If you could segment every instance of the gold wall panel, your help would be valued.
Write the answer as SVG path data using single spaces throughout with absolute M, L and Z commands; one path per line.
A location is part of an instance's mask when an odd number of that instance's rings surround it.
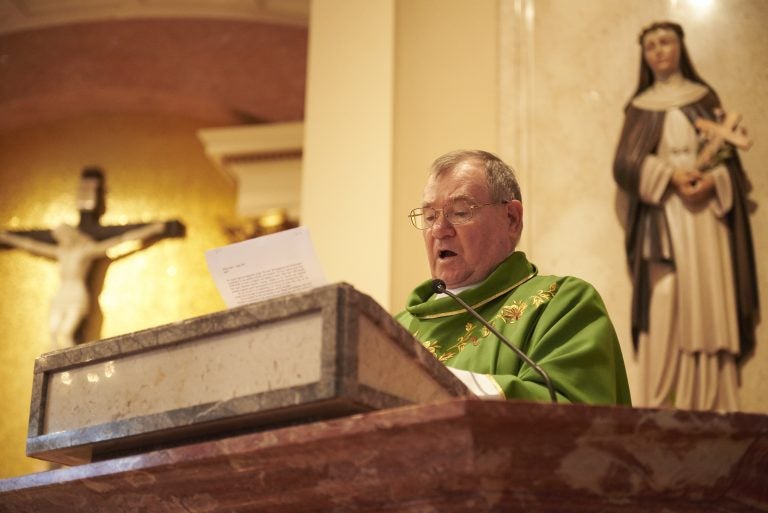
M 149 247 L 114 260 L 107 266 L 96 317 L 87 330 L 88 339 L 105 338 L 217 311 L 225 308 L 207 271 L 204 254 L 207 249 L 228 244 L 219 220 L 233 217 L 235 191 L 205 157 L 195 131 L 205 125 L 193 120 L 146 115 L 91 115 L 0 133 L 0 229 L 30 229 L 51 228 L 63 222 L 76 224 L 79 220 L 75 200 L 82 168 L 94 165 L 104 169 L 106 186 L 106 210 L 100 221 L 105 225 L 178 219 L 186 225 L 186 237 L 162 239 Z M 5 408 L 0 420 L 0 479 L 46 469 L 46 465 L 24 455 L 34 359 L 49 350 L 47 329 L 48 303 L 58 287 L 57 263 L 16 249 L 1 249 L 0 254 L 0 327 L 0 402 Z

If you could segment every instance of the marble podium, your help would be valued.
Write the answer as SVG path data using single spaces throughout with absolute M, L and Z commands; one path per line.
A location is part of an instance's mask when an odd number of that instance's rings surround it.
M 75 465 L 203 440 L 409 404 L 428 403 L 468 394 L 468 390 L 374 301 L 347 284 L 336 284 L 297 294 L 233 309 L 43 355 L 36 360 L 27 449 L 30 456 L 68 465 Z

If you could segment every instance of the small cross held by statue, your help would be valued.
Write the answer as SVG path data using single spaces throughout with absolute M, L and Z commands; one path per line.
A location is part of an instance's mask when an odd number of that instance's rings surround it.
M 739 127 L 741 120 L 741 114 L 734 112 L 725 113 L 720 112 L 722 119 L 720 123 L 702 117 L 696 118 L 694 125 L 704 138 L 705 142 L 697 157 L 696 164 L 697 169 L 706 170 L 716 164 L 717 155 L 728 143 L 744 151 L 751 149 L 752 141 L 744 129 Z

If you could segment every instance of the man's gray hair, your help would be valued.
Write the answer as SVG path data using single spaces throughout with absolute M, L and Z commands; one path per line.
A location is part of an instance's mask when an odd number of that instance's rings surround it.
M 520 188 L 513 169 L 492 153 L 480 150 L 457 150 L 445 154 L 437 158 L 432 164 L 430 174 L 436 178 L 444 172 L 449 171 L 465 161 L 475 161 L 484 165 L 486 170 L 488 188 L 492 202 L 501 202 L 513 200 L 522 201 Z

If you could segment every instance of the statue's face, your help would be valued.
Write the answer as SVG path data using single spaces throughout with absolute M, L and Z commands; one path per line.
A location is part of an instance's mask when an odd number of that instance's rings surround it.
M 677 35 L 672 29 L 660 28 L 646 34 L 643 39 L 643 53 L 646 63 L 648 64 L 657 80 L 664 80 L 679 70 L 680 58 L 680 42 Z
M 91 238 L 79 231 L 76 227 L 64 223 L 57 226 L 52 230 L 52 234 L 55 240 L 63 247 L 68 247 L 81 245 L 90 242 Z

